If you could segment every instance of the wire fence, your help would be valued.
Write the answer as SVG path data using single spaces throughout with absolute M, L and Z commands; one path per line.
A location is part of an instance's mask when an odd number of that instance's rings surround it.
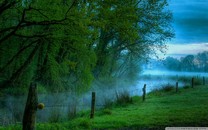
M 47 122 L 49 121 L 54 122 L 59 120 L 62 118 L 66 118 L 72 115 L 82 111 L 90 111 L 92 108 L 92 96 L 91 92 L 89 92 L 81 96 L 77 96 L 76 94 L 72 93 L 60 93 L 48 95 L 40 94 L 39 96 L 38 94 L 39 102 L 43 102 L 45 104 L 45 108 L 41 111 L 37 111 L 37 121 L 40 122 Z M 1 103 L 0 110 L 0 125 L 3 126 L 9 125 L 21 122 L 23 116 L 25 103 L 27 98 L 26 96 L 16 97 L 9 96 L 4 99 L 0 99 Z M 148 84 L 141 86 L 134 89 L 129 89 L 131 90 L 121 88 L 121 89 L 108 90 L 102 91 L 104 90 L 95 91 L 96 97 L 94 107 L 95 111 L 96 110 L 106 107 L 106 104 L 110 102 L 114 102 L 118 99 L 118 94 L 126 93 L 130 95 L 131 96 L 141 96 L 141 100 L 145 101 L 145 96 L 147 92 L 151 92 L 146 90 L 146 87 L 148 90 Z M 175 86 L 176 92 L 178 91 L 178 87 L 182 87 L 178 85 L 178 81 L 176 81 L 174 85 L 170 86 Z M 193 89 L 195 80 L 193 77 L 190 82 L 190 85 Z M 206 84 L 205 77 L 201 80 L 203 86 L 204 85 Z M 89 112 L 89 116 L 90 118 L 90 114 Z

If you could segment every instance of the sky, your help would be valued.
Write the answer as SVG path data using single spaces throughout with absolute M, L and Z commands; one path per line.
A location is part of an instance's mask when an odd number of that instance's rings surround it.
M 175 31 L 175 38 L 173 38 L 170 42 L 169 40 L 168 46 L 167 55 L 176 56 L 176 57 L 191 54 L 196 54 L 196 53 L 208 50 L 208 0 L 169 0 L 169 7 L 173 14 L 173 27 Z

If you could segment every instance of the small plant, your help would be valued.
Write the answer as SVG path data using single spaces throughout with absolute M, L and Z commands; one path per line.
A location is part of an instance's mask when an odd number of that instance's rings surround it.
M 191 78 L 188 76 L 181 76 L 179 79 L 180 82 L 186 83 L 190 83 Z
M 187 89 L 191 87 L 188 85 L 183 86 L 184 89 Z
M 112 113 L 113 112 L 109 109 L 103 109 L 102 113 L 103 111 L 103 114 L 107 115 L 111 115 Z
M 112 100 L 113 99 L 107 98 L 104 99 L 104 105 L 103 103 L 105 109 L 106 108 L 112 108 L 112 107 L 114 103 Z
M 202 80 L 198 79 L 200 78 L 195 78 L 194 81 L 194 85 L 202 85 Z
M 53 110 L 51 112 L 49 119 L 48 119 L 50 123 L 55 123 L 60 122 L 61 118 L 61 112 L 60 114 L 61 110 L 57 108 L 53 108 Z
M 70 99 L 68 103 L 67 118 L 69 119 L 73 119 L 77 117 L 77 112 L 78 104 L 78 100 L 75 94 L 76 93 L 73 93 L 71 98 Z
M 89 115 L 89 111 L 83 110 L 82 110 L 77 113 L 77 117 L 88 117 Z
M 166 85 L 162 87 L 162 91 L 169 92 L 173 90 L 174 88 L 175 87 L 169 84 Z
M 128 91 L 123 91 L 119 93 L 117 91 L 116 94 L 116 103 L 119 105 L 124 105 L 130 103 L 134 102 L 133 101 L 132 98 L 129 93 Z
M 79 124 L 79 126 L 84 127 L 82 128 L 89 129 L 91 127 L 91 123 L 90 120 L 86 119 L 82 118 L 84 119 L 80 119 Z
M 150 95 L 159 96 L 163 95 L 162 94 L 162 92 L 158 89 L 153 89 L 150 93 Z
M 68 111 L 68 119 L 74 119 L 77 115 L 77 113 L 76 108 L 77 110 L 76 105 L 72 106 L 71 105 Z

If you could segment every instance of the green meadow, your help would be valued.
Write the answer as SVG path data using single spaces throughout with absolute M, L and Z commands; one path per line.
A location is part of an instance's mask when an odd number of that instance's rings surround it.
M 199 86 L 192 87 L 186 87 L 180 88 L 178 92 L 176 93 L 174 88 L 170 89 L 166 89 L 156 90 L 146 95 L 146 99 L 143 103 L 141 96 L 136 96 L 132 97 L 132 102 L 123 104 L 114 104 L 109 107 L 101 109 L 95 111 L 95 116 L 93 119 L 89 119 L 90 111 L 86 111 L 78 113 L 78 116 L 72 120 L 55 123 L 37 123 L 36 130 L 70 130 L 68 129 L 76 130 L 87 130 L 85 129 L 94 130 L 128 130 L 151 129 L 165 129 L 165 127 L 173 127 L 180 126 L 187 127 L 185 126 L 199 127 L 208 126 L 208 86 Z M 0 130 L 21 130 L 21 125 L 13 125 L 15 126 L 1 127 Z

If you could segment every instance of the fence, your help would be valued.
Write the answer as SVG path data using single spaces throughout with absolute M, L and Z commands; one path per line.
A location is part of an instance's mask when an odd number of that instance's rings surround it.
M 37 114 L 38 118 L 46 116 L 50 112 L 54 114 L 56 113 L 52 110 L 58 109 L 56 112 L 62 113 L 64 116 L 67 110 L 72 115 L 68 115 L 72 117 L 79 111 L 82 110 L 90 109 L 89 118 L 93 118 L 94 116 L 95 110 L 104 107 L 109 101 L 111 102 L 116 100 L 116 94 L 114 94 L 118 91 L 115 91 L 111 93 L 107 93 L 106 97 L 102 95 L 106 92 L 92 92 L 92 94 L 89 94 L 89 93 L 78 100 L 77 101 L 76 97 L 72 97 L 69 103 L 69 105 L 65 105 L 67 104 L 66 98 L 68 97 L 63 98 L 61 102 L 64 100 L 66 102 L 60 103 L 60 101 L 55 101 L 59 96 L 61 95 L 57 94 L 56 97 L 51 96 L 53 97 L 55 102 L 54 104 L 47 103 L 47 100 L 43 101 L 45 104 L 45 110 L 37 112 L 38 108 L 43 108 L 43 104 L 39 104 L 38 101 L 38 97 L 42 97 L 42 99 L 44 95 L 40 95 L 38 96 L 37 91 L 37 85 L 32 83 L 30 86 L 26 104 L 22 121 L 23 126 L 23 130 L 34 130 L 35 128 L 35 119 Z M 146 88 L 148 88 L 148 85 L 144 84 L 143 88 L 141 89 L 135 89 L 127 92 L 132 92 L 130 91 L 138 93 L 137 95 L 141 95 L 140 92 L 142 92 L 141 100 L 146 102 L 146 92 L 147 94 Z M 191 81 L 190 86 L 195 89 L 195 78 L 192 78 Z M 176 94 L 178 91 L 178 86 L 179 88 L 178 81 L 177 81 L 175 85 Z M 62 115 L 56 114 L 57 122 Z M 202 84 L 205 85 L 205 77 L 203 77 L 202 80 Z M 101 104 L 101 99 L 105 101 Z M 109 96 L 109 95 L 115 95 L 110 97 Z M 47 111 L 49 112 L 47 114 L 46 110 Z M 6 120 L 5 122 L 4 122 L 6 125 Z M 87 96 L 88 98 L 85 97 Z

